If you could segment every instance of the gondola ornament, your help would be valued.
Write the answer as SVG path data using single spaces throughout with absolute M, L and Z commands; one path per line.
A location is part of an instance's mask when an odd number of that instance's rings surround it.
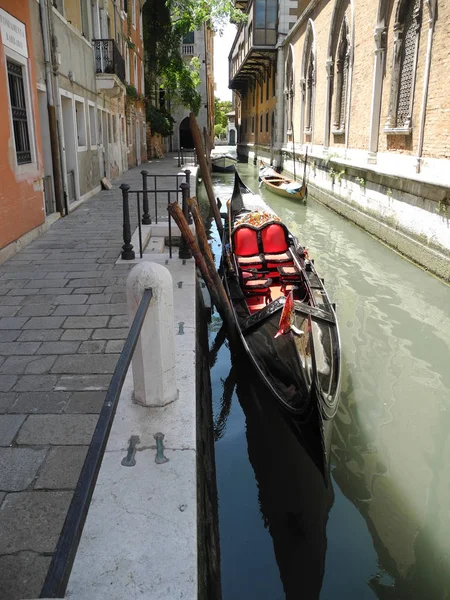
M 295 314 L 294 305 L 293 291 L 291 290 L 286 297 L 285 303 L 282 312 L 280 319 L 279 328 L 277 332 L 274 337 L 275 338 L 286 334 L 290 331 L 297 335 L 301 335 L 305 333 L 296 327 L 293 323 Z

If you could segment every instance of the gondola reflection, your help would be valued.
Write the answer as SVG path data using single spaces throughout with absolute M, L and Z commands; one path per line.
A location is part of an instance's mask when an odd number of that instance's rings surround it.
M 259 381 L 256 373 L 243 352 L 232 355 L 230 372 L 222 382 L 223 390 L 220 409 L 215 419 L 215 440 L 220 439 L 226 430 L 226 422 L 233 400 L 238 400 L 245 414 L 248 455 L 257 480 L 259 505 L 264 525 L 271 534 L 276 559 L 286 598 L 292 600 L 301 598 L 307 600 L 319 598 L 324 572 L 327 543 L 326 538 L 326 526 L 329 512 L 333 502 L 333 489 L 329 479 L 328 469 L 323 469 L 323 451 L 319 435 L 311 435 L 311 423 L 299 424 L 292 415 L 283 410 L 275 398 L 270 396 L 266 387 Z

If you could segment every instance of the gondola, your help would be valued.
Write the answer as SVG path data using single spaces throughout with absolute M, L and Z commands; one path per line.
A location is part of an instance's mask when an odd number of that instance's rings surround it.
M 335 415 L 339 399 L 341 362 L 340 339 L 335 310 L 328 297 L 322 280 L 318 277 L 313 261 L 309 259 L 307 249 L 303 247 L 262 199 L 247 188 L 236 172 L 232 198 L 228 203 L 228 217 L 224 235 L 222 269 L 225 287 L 231 303 L 237 328 L 243 345 L 261 378 L 284 408 L 295 416 L 299 423 L 313 420 L 319 424 L 324 452 L 327 445 L 324 423 Z
M 259 176 L 261 183 L 265 185 L 267 189 L 280 196 L 296 200 L 305 200 L 307 193 L 307 187 L 305 182 L 301 183 L 280 174 L 270 167 L 267 167 L 261 162 Z
M 213 172 L 235 172 L 235 166 L 237 159 L 232 156 L 228 154 L 211 155 L 211 166 Z

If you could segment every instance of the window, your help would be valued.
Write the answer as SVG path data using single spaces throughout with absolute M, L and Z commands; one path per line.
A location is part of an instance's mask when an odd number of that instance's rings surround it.
M 301 74 L 301 86 L 302 90 L 301 99 L 302 103 L 301 108 L 301 121 L 303 128 L 301 135 L 306 134 L 312 134 L 313 124 L 313 105 L 314 97 L 315 75 L 314 35 L 312 22 L 308 22 L 303 51 L 303 60 Z
M 84 147 L 87 145 L 86 138 L 86 122 L 85 115 L 84 102 L 76 100 L 75 101 L 76 123 L 77 127 L 77 131 L 78 147 Z
M 134 79 L 133 84 L 137 91 L 139 91 L 138 72 L 138 62 L 136 52 L 134 55 Z
M 32 157 L 29 130 L 25 90 L 24 86 L 23 67 L 7 59 L 7 65 L 10 105 L 12 118 L 17 165 L 32 163 Z
M 276 95 L 276 71 L 277 70 L 273 69 L 272 74 L 272 94 L 274 98 Z
M 253 88 L 252 93 L 252 106 L 255 106 L 256 94 L 256 84 Z
M 139 18 L 139 25 L 140 35 L 141 41 L 143 38 L 143 14 L 142 9 L 140 9 Z
M 336 66 L 335 102 L 333 126 L 336 133 L 341 133 L 345 132 L 346 118 L 347 99 L 349 64 L 349 52 L 350 48 L 349 39 L 349 31 L 345 15 L 342 23 L 337 51 Z
M 260 101 L 262 104 L 263 100 L 263 82 L 261 79 L 260 86 Z
M 251 132 L 253 134 L 255 130 L 255 117 L 252 117 L 252 121 Z
M 126 81 L 129 85 L 130 83 L 130 62 L 129 49 L 127 45 L 125 49 L 126 67 L 126 71 L 125 75 Z
M 82 29 L 82 34 L 86 39 L 90 40 L 91 38 L 89 27 L 89 20 L 88 11 L 89 9 L 87 0 L 80 0 L 81 19 Z
M 88 111 L 89 113 L 89 117 L 90 137 L 90 141 L 91 147 L 97 145 L 97 132 L 95 120 L 95 106 L 90 104 L 89 105 Z
M 266 132 L 270 131 L 269 130 L 269 115 L 267 111 L 266 114 L 266 120 L 265 118 L 266 124 Z
M 260 132 L 264 131 L 263 130 L 263 116 L 261 113 L 260 118 Z
M 136 28 L 136 0 L 132 0 L 132 25 L 135 30 Z
M 254 39 L 254 45 L 274 45 L 276 42 L 276 34 L 278 2 L 278 0 L 255 0 L 254 9 L 255 20 Z
M 123 11 L 126 13 L 128 13 L 128 0 L 123 0 Z
M 195 37 L 194 36 L 194 32 L 192 31 L 187 34 L 187 35 L 183 37 L 183 44 L 194 44 Z
M 416 69 L 421 23 L 421 0 L 401 0 L 398 5 L 394 27 L 394 43 L 391 82 L 391 88 L 388 119 L 386 125 L 386 129 L 393 129 L 399 132 L 410 133 L 412 122 L 413 101 L 416 75 Z
M 103 146 L 103 137 L 102 124 L 102 112 L 99 108 L 97 111 L 97 143 L 99 146 Z
M 140 92 L 141 94 L 145 94 L 145 78 L 144 69 L 144 65 L 145 64 L 141 63 L 141 88 Z
M 269 71 L 269 73 L 266 77 L 266 102 L 269 98 L 269 83 L 270 75 L 271 71 Z

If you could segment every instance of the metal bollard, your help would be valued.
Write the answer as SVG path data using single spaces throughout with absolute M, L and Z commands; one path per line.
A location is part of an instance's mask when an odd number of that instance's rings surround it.
M 190 181 L 191 171 L 189 169 L 185 169 L 184 171 L 186 178 L 186 182 L 189 186 L 189 195 L 190 193 Z
M 176 382 L 175 359 L 175 336 L 173 290 L 172 276 L 166 267 L 152 262 L 145 262 L 137 265 L 132 269 L 128 277 L 126 286 L 129 322 L 132 323 L 145 289 L 152 289 L 153 295 L 146 315 L 132 360 L 132 366 L 134 385 L 134 402 L 144 406 L 165 406 L 179 397 Z
M 183 213 L 188 223 L 192 222 L 191 221 L 188 202 L 189 196 L 189 185 L 185 182 L 180 184 L 182 195 L 182 207 Z M 182 236 L 180 241 L 179 252 L 179 259 L 188 259 L 192 258 L 192 253 L 190 248 L 183 236 Z
M 178 161 L 177 166 L 180 167 L 181 167 L 181 160 L 180 147 L 178 150 Z
M 129 209 L 128 192 L 131 187 L 127 184 L 121 184 L 120 189 L 122 190 L 123 208 L 123 237 L 124 243 L 122 247 L 122 251 L 121 256 L 123 260 L 131 260 L 135 259 L 135 253 L 133 249 L 133 245 L 131 243 L 131 235 L 130 220 Z
M 143 207 L 142 224 L 147 225 L 152 224 L 151 218 L 149 214 L 148 189 L 147 184 L 148 170 L 142 170 L 141 173 L 142 177 L 143 193 Z

